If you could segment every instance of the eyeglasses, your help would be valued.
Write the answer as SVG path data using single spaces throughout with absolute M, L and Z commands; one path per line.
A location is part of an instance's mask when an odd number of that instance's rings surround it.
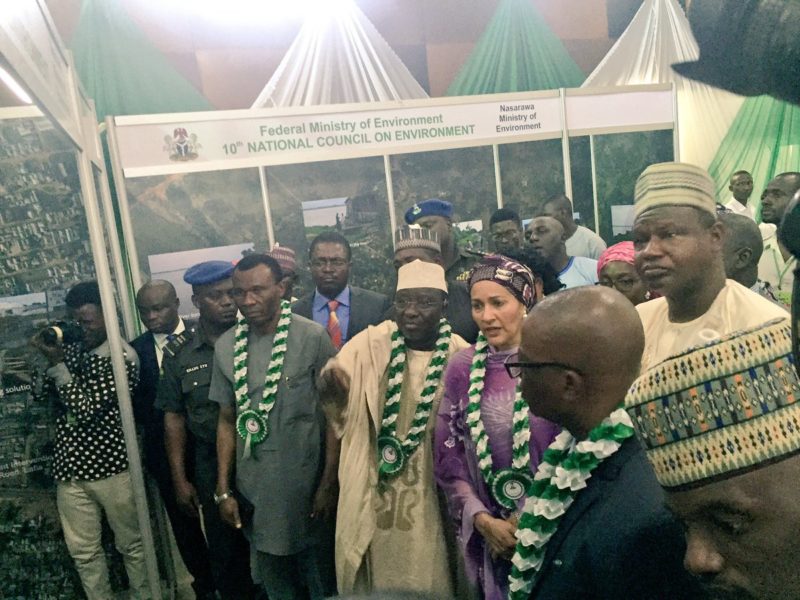
M 508 357 L 504 364 L 507 374 L 512 378 L 521 377 L 522 371 L 526 369 L 553 368 L 564 370 L 574 371 L 580 375 L 583 375 L 582 371 L 572 366 L 559 362 L 522 362 L 509 360 L 517 357 L 513 355 Z
M 394 300 L 394 308 L 399 311 L 403 311 L 413 306 L 420 310 L 430 310 L 441 306 L 442 302 L 439 300 L 432 300 L 425 299 L 421 300 Z
M 331 266 L 337 268 L 341 268 L 346 266 L 350 262 L 343 258 L 331 258 L 333 259 L 318 258 L 310 261 L 311 268 L 323 268 L 327 266 Z
M 612 287 L 620 291 L 630 291 L 639 281 L 639 280 L 624 276 L 616 279 L 610 278 L 605 278 L 594 284 L 606 287 Z

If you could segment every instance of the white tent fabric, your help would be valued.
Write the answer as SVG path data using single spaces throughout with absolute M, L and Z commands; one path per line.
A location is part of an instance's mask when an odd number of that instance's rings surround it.
M 273 75 L 254 103 L 253 107 L 279 107 L 379 101 L 387 101 L 429 97 L 392 49 L 352 0 L 332 0 L 319 6 L 318 10 L 307 18 L 298 35 Z
M 678 102 L 678 124 L 680 159 L 704 168 L 708 167 L 745 98 L 681 77 L 671 69 L 671 64 L 698 59 L 699 49 L 685 14 L 676 0 L 646 0 L 629 25 L 606 56 L 584 82 L 583 87 L 595 87 L 675 82 Z

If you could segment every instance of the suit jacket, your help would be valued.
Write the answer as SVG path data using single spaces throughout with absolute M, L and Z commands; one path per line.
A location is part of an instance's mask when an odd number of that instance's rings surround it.
M 148 330 L 130 343 L 140 357 L 140 376 L 139 383 L 133 392 L 132 398 L 134 414 L 137 426 L 143 432 L 143 451 L 145 463 L 151 471 L 166 462 L 166 452 L 164 444 L 164 412 L 154 407 L 160 374 L 155 347 L 154 336 Z
M 587 600 L 596 599 L 657 600 L 690 599 L 703 597 L 696 583 L 682 565 L 685 547 L 682 528 L 665 507 L 663 492 L 637 439 L 633 437 L 625 440 L 618 451 L 602 463 L 592 474 L 585 489 L 578 493 L 575 501 L 568 509 L 547 547 L 543 565 L 530 597 L 539 600 Z
M 391 305 L 390 299 L 385 295 L 350 285 L 350 312 L 348 328 L 345 341 L 349 340 L 366 328 L 371 325 L 375 325 L 385 320 L 385 314 Z M 313 298 L 314 292 L 300 298 L 293 304 L 292 309 L 294 313 L 307 318 L 313 320 L 312 311 Z

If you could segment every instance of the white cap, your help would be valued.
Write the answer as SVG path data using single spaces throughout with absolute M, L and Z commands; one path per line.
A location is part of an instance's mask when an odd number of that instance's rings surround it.
M 402 266 L 398 271 L 398 278 L 397 291 L 405 289 L 431 288 L 441 290 L 447 293 L 448 290 L 445 278 L 445 273 L 443 267 L 435 263 L 424 262 L 420 260 L 415 260 Z

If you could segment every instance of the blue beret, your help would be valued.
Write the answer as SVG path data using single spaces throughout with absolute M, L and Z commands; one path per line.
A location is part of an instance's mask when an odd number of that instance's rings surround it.
M 452 215 L 452 203 L 438 199 L 429 199 L 422 202 L 415 204 L 405 212 L 405 221 L 409 224 L 413 224 L 417 219 L 428 216 L 441 216 L 449 219 Z
M 185 273 L 183 278 L 186 283 L 192 285 L 202 285 L 214 283 L 226 279 L 230 277 L 235 267 L 231 262 L 215 260 L 200 263 L 192 266 Z

